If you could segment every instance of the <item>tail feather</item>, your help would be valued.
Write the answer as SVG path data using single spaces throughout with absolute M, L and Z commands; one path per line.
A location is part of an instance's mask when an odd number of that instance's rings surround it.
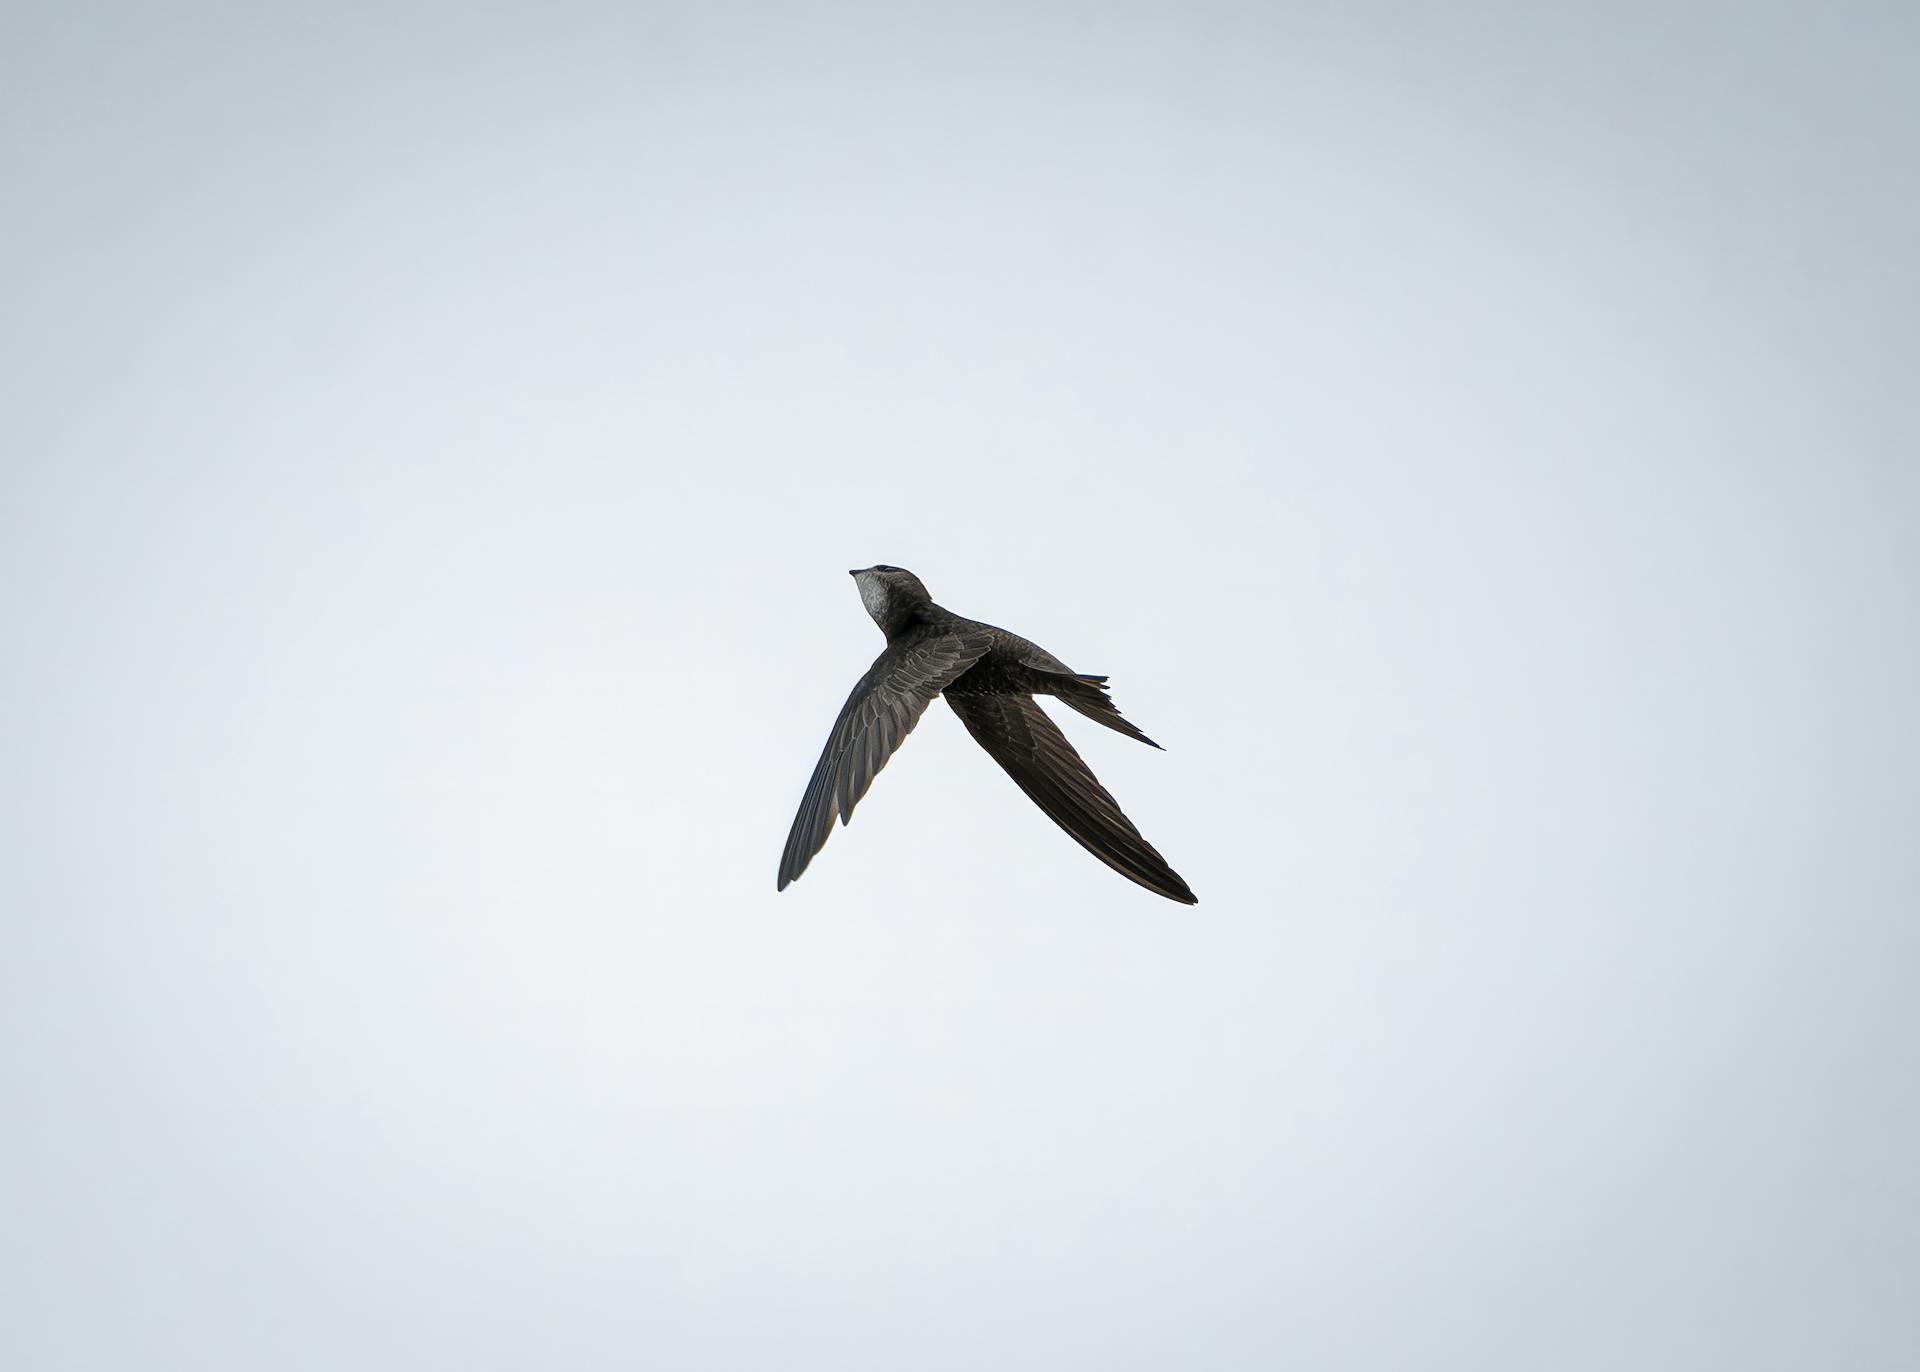
M 1105 685 L 1108 678 L 1102 675 L 1061 674 L 1056 676 L 1057 685 L 1054 694 L 1067 705 L 1083 715 L 1105 726 L 1157 749 L 1162 747 L 1125 718 L 1109 698 Z

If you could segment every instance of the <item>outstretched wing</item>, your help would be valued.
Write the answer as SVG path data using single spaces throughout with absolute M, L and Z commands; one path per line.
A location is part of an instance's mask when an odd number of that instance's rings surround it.
M 985 630 L 966 630 L 888 646 L 853 690 L 840 713 L 806 789 L 783 852 L 777 883 L 780 890 L 799 877 L 826 841 L 836 812 L 844 825 L 877 774 L 915 725 L 933 699 L 986 652 L 993 641 Z
M 1029 696 L 997 694 L 949 696 L 949 702 L 972 736 L 1054 822 L 1106 865 L 1153 892 L 1182 903 L 1197 904 L 1197 900 L 1185 883 L 1127 819 L 1059 729 Z

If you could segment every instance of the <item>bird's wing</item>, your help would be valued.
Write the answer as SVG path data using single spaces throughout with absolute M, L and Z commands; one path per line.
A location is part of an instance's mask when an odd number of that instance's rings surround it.
M 798 878 L 826 841 L 836 812 L 844 825 L 878 773 L 943 688 L 973 665 L 991 646 L 991 636 L 983 630 L 967 629 L 887 647 L 852 691 L 838 717 L 802 799 L 783 851 L 778 878 L 779 890 Z
M 954 695 L 948 701 L 972 736 L 1055 823 L 1106 865 L 1157 894 L 1189 905 L 1198 902 L 1186 884 L 1133 826 L 1055 724 L 1030 697 L 1013 695 Z

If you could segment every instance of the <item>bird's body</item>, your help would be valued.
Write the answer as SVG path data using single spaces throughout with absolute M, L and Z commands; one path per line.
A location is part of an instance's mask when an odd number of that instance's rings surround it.
M 778 887 L 796 880 L 824 844 L 836 813 L 844 825 L 876 775 L 936 695 L 944 695 L 969 732 L 1051 819 L 1103 862 L 1149 890 L 1182 903 L 1196 903 L 1186 884 L 1136 830 L 1033 697 L 1048 694 L 1107 727 L 1158 748 L 1107 699 L 1103 677 L 1079 675 L 1040 646 L 1005 630 L 961 617 L 934 603 L 919 579 L 903 569 L 882 565 L 853 572 L 865 607 L 887 638 L 887 646 L 849 696 L 813 774 L 783 852 Z

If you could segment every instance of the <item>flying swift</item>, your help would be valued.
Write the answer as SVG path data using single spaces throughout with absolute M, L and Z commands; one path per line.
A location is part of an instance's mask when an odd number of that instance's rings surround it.
M 1150 891 L 1183 904 L 1198 903 L 1186 883 L 1136 829 L 1034 697 L 1052 696 L 1091 720 L 1156 748 L 1160 746 L 1122 716 L 1106 694 L 1105 677 L 1075 673 L 1047 650 L 1003 629 L 961 617 L 936 604 L 919 578 L 903 568 L 881 564 L 850 572 L 868 613 L 886 636 L 887 645 L 843 705 L 801 801 L 782 854 L 777 887 L 782 890 L 801 875 L 825 843 L 836 815 L 844 826 L 880 771 L 937 695 L 943 696 L 971 735 L 1045 814 L 1100 861 Z

